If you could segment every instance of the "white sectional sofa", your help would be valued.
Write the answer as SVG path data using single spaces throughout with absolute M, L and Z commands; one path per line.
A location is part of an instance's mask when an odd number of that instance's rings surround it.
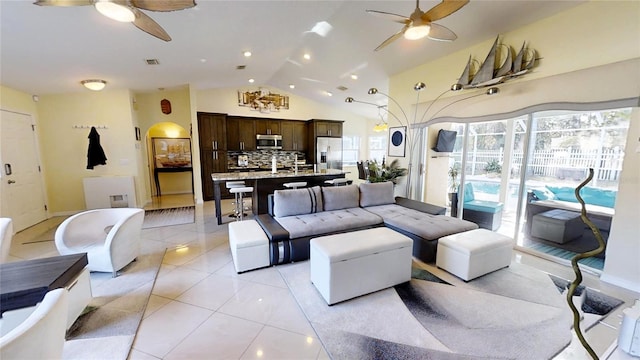
M 309 259 L 309 242 L 311 238 L 321 236 L 385 226 L 410 237 L 413 241 L 413 255 L 425 262 L 435 262 L 437 240 L 441 237 L 478 228 L 475 223 L 450 217 L 444 215 L 445 208 L 394 196 L 392 182 L 384 183 L 369 183 L 336 187 L 317 187 L 289 190 L 276 190 L 270 199 L 269 214 L 258 215 L 256 219 L 263 229 L 269 239 L 271 265 L 305 260 Z

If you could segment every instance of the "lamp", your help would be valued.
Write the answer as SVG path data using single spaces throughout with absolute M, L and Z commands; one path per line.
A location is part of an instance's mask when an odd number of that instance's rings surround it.
M 409 161 L 407 169 L 406 191 L 405 193 L 408 198 L 412 197 L 411 179 L 412 175 L 412 169 L 413 153 L 418 142 L 415 139 L 416 135 L 413 130 L 416 124 L 422 123 L 425 117 L 434 104 L 445 94 L 449 92 L 458 90 L 453 86 L 440 94 L 431 102 L 421 117 L 419 122 L 417 121 L 419 98 L 420 92 L 426 88 L 426 83 L 419 82 L 414 85 L 413 89 L 417 92 L 416 107 L 412 122 L 409 118 L 399 103 L 393 98 L 387 94 L 381 92 L 376 88 L 371 88 L 367 91 L 369 95 L 381 94 L 396 104 L 402 115 L 402 119 L 385 107 L 373 103 L 355 100 L 353 97 L 346 97 L 345 102 L 350 103 L 357 102 L 375 106 L 379 109 L 384 108 L 384 110 L 399 122 L 402 126 L 406 126 L 406 142 L 408 149 L 408 153 Z M 499 93 L 499 88 L 495 87 L 491 87 L 484 92 L 477 93 L 473 95 L 456 100 L 442 107 L 437 111 L 431 115 L 429 120 L 423 123 L 428 124 L 435 116 L 443 110 L 459 102 L 475 97 L 485 95 L 493 95 Z M 374 131 L 379 128 L 380 123 L 374 127 Z
M 373 103 L 356 100 L 352 97 L 347 97 L 346 99 L 345 97 L 345 102 L 350 103 L 355 103 L 353 102 L 360 103 L 361 103 L 378 107 L 378 114 L 381 118 L 381 122 L 376 124 L 373 129 L 374 132 L 380 132 L 387 131 L 388 129 L 388 125 L 386 121 L 384 119 L 382 114 L 379 110 L 384 110 L 388 112 L 389 114 L 388 108 L 387 110 L 386 105 L 380 105 Z
M 117 21 L 124 22 L 133 22 L 135 19 L 135 15 L 131 8 L 127 6 L 119 4 L 110 0 L 96 0 L 94 4 L 95 8 L 103 15 Z
M 105 80 L 95 79 L 91 79 L 87 80 L 84 80 L 80 83 L 88 89 L 94 91 L 99 91 L 105 88 L 105 87 L 107 83 Z

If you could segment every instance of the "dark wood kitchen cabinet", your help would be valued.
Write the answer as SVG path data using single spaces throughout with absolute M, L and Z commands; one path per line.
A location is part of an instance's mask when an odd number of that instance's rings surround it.
M 297 151 L 306 152 L 308 147 L 307 134 L 307 123 L 302 121 L 288 120 L 283 120 L 281 123 L 282 144 L 283 150 L 292 151 Z
M 213 200 L 214 194 L 213 182 L 211 178 L 211 174 L 217 172 L 227 172 L 227 134 L 226 125 L 227 115 L 219 113 L 207 113 L 197 112 L 200 149 L 200 161 L 203 198 L 203 200 Z
M 256 125 L 255 127 L 256 119 L 233 116 L 228 116 L 226 124 L 227 138 L 227 150 L 244 151 L 249 151 L 256 150 Z
M 343 121 L 326 120 L 322 120 L 314 119 L 310 121 L 310 131 L 312 131 L 315 137 L 319 136 L 338 137 L 342 137 L 342 133 Z
M 255 119 L 256 129 L 256 134 L 265 135 L 280 135 L 282 130 L 281 129 L 281 120 L 269 119 Z

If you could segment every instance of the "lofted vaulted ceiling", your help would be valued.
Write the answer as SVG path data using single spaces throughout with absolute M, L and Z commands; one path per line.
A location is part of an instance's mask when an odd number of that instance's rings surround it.
M 163 27 L 173 39 L 169 42 L 162 41 L 139 30 L 129 23 L 120 23 L 104 17 L 91 6 L 65 7 L 35 6 L 32 0 L 1 0 L 0 8 L 0 84 L 32 94 L 67 93 L 85 91 L 80 85 L 80 80 L 94 78 L 107 80 L 109 89 L 130 89 L 136 92 L 154 91 L 160 88 L 171 89 L 189 84 L 198 89 L 224 88 L 253 89 L 260 87 L 275 88 L 334 106 L 343 106 L 346 95 L 362 99 L 370 86 L 385 91 L 390 76 L 575 6 L 584 1 L 520 0 L 501 1 L 473 0 L 459 11 L 437 22 L 455 32 L 459 38 L 453 42 L 441 42 L 425 39 L 414 41 L 399 39 L 378 52 L 373 50 L 383 41 L 400 29 L 403 25 L 366 13 L 367 8 L 409 16 L 415 8 L 415 1 L 356 1 L 352 0 L 300 1 L 232 1 L 198 0 L 194 8 L 172 12 L 145 12 Z M 318 22 L 326 22 L 332 26 L 325 37 L 311 31 Z M 440 2 L 423 0 L 419 6 L 424 12 Z M 146 59 L 158 59 L 159 65 L 148 65 Z M 243 56 L 245 49 L 253 53 L 249 59 Z M 305 53 L 312 55 L 310 61 L 303 58 Z M 249 78 L 256 79 L 252 85 L 247 82 Z M 358 75 L 357 81 L 351 78 L 352 74 Z M 243 71 L 236 68 L 245 65 Z

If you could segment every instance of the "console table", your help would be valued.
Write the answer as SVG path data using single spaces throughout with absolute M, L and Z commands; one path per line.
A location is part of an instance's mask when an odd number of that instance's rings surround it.
M 74 282 L 83 272 L 88 263 L 87 253 L 75 254 L 0 264 L 0 313 L 17 309 L 34 306 L 43 299 L 47 291 L 65 287 L 70 291 L 75 286 Z
M 189 172 L 193 172 L 193 171 L 192 167 L 168 167 L 166 168 L 155 168 L 154 173 L 154 178 L 157 190 L 157 196 L 161 196 L 161 191 L 159 179 L 159 173 L 166 173 Z M 192 191 L 193 193 L 193 175 L 191 178 Z

